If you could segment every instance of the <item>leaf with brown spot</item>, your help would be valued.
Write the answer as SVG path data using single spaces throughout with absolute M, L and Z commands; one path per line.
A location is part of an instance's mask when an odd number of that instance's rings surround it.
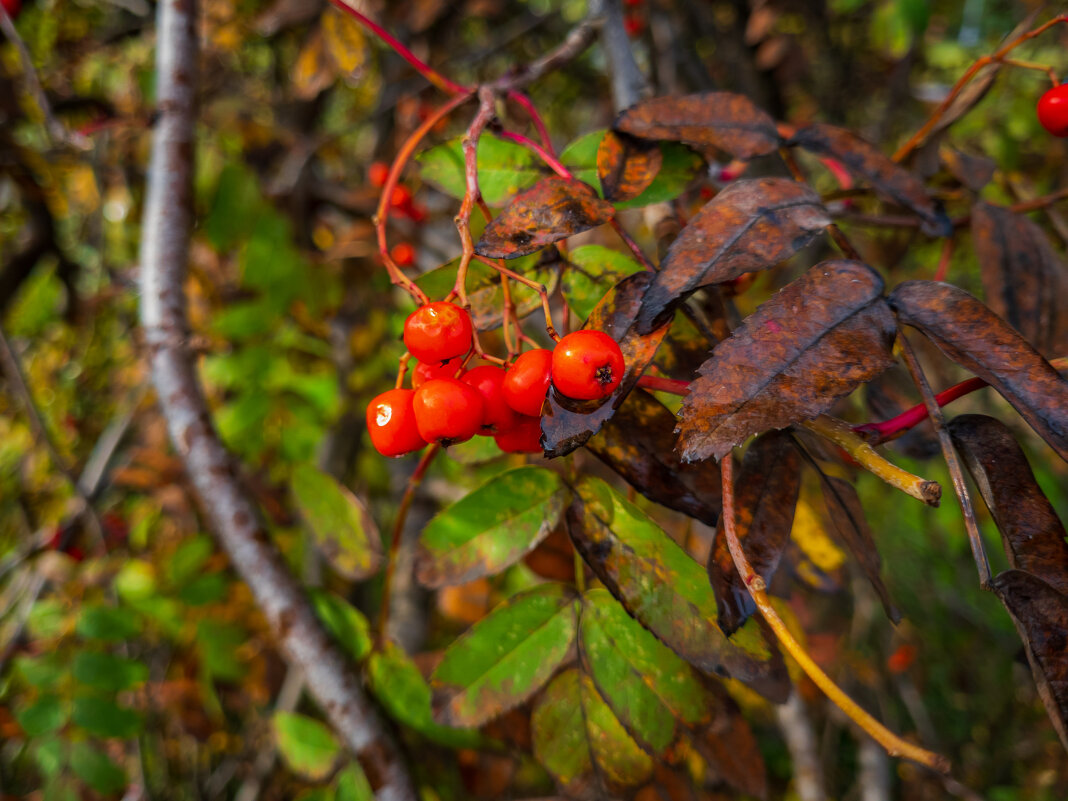
M 755 618 L 729 639 L 716 624 L 717 604 L 704 570 L 654 522 L 602 480 L 586 476 L 576 485 L 577 496 L 566 514 L 570 536 L 589 567 L 631 615 L 678 655 L 705 674 L 735 677 L 775 702 L 784 700 L 790 689 L 781 654 L 766 640 Z
M 742 95 L 726 92 L 709 92 L 685 96 L 669 96 L 642 101 L 622 112 L 614 124 L 613 129 L 644 139 L 678 141 L 701 148 L 714 147 L 726 152 L 735 158 L 746 160 L 773 152 L 780 146 L 781 142 L 774 120 Z
M 736 524 L 738 537 L 755 571 L 768 583 L 776 571 L 791 533 L 795 509 L 800 491 L 801 457 L 790 435 L 782 432 L 770 432 L 756 439 L 747 449 L 736 483 Z M 756 607 L 734 564 L 724 536 L 718 533 L 706 567 L 719 609 L 718 623 L 725 633 L 732 634 L 756 611 Z
M 735 182 L 707 203 L 690 221 L 671 245 L 645 298 L 639 317 L 639 330 L 648 330 L 663 322 L 680 302 L 699 287 L 729 281 L 747 272 L 767 269 L 788 258 L 814 239 L 832 221 L 817 194 L 805 185 L 785 178 L 762 178 Z
M 602 139 L 597 152 L 597 169 L 605 199 L 614 202 L 629 200 L 639 196 L 655 179 L 663 163 L 663 155 L 659 145 L 624 134 L 608 131 Z
M 999 420 L 981 415 L 962 415 L 950 421 L 949 428 L 955 446 L 960 453 L 1001 533 L 1011 567 L 1033 574 L 1062 594 L 1068 597 L 1068 534 L 1049 501 L 1036 481 L 1026 457 L 1009 429 Z
M 600 199 L 594 189 L 580 181 L 553 176 L 540 181 L 514 198 L 499 216 L 489 223 L 475 247 L 476 252 L 486 257 L 511 259 L 532 253 L 547 245 L 610 221 L 616 212 L 609 202 Z
M 784 427 L 827 411 L 837 401 L 893 364 L 890 348 L 895 335 L 894 319 L 881 296 L 883 282 L 879 275 L 861 262 L 835 259 L 816 265 L 762 305 L 727 339 L 717 346 L 693 383 L 680 411 L 679 444 L 685 461 L 719 458 L 753 434 Z
M 602 401 L 582 402 L 564 398 L 554 390 L 550 391 L 542 418 L 542 425 L 546 457 L 563 456 L 586 443 L 615 412 L 634 388 L 638 380 L 653 358 L 668 329 L 667 324 L 643 336 L 635 331 L 635 322 L 642 298 L 652 277 L 650 272 L 642 272 L 627 277 L 616 285 L 593 310 L 583 327 L 587 329 L 603 331 L 619 343 L 625 362 L 625 374 L 620 384 L 610 396 Z
M 1068 344 L 1068 310 L 1063 309 L 1068 303 L 1068 266 L 1052 247 L 1044 231 L 1028 218 L 1004 208 L 981 202 L 973 207 L 971 228 L 977 257 L 980 266 L 985 299 L 988 307 L 1016 329 L 1040 352 L 1049 356 L 1058 355 Z
M 992 582 L 994 591 L 1008 610 L 1024 643 L 1040 697 L 1064 747 L 1068 750 L 1068 599 L 1039 578 L 1021 570 L 1009 570 L 998 575 Z
M 875 147 L 850 131 L 820 122 L 799 130 L 788 144 L 840 161 L 852 175 L 871 184 L 877 194 L 889 201 L 910 209 L 922 219 L 922 231 L 932 236 L 950 236 L 953 232 L 953 226 L 947 215 L 928 194 L 922 181 L 907 169 L 896 163 Z
M 888 300 L 901 322 L 919 329 L 948 357 L 986 381 L 1008 400 L 1040 436 L 1063 458 L 1068 460 L 1068 382 L 1018 333 L 981 302 L 963 290 L 942 282 L 908 281 L 895 288 Z
M 645 497 L 695 518 L 713 527 L 717 523 L 721 507 L 721 479 L 718 465 L 710 461 L 683 463 L 675 450 L 675 416 L 655 397 L 640 388 L 631 393 L 616 413 L 586 447 Z

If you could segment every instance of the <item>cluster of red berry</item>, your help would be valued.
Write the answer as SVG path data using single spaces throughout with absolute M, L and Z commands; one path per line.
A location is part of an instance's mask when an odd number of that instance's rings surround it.
M 406 217 L 416 223 L 421 223 L 426 220 L 427 212 L 423 206 L 415 202 L 411 189 L 403 184 L 396 184 L 389 197 L 390 208 L 399 216 Z M 393 246 L 390 251 L 390 257 L 397 266 L 402 268 L 414 265 L 416 258 L 416 250 L 410 243 L 402 242 Z M 373 187 L 381 189 L 387 181 L 390 169 L 386 162 L 375 162 L 370 167 L 368 173 L 369 182 Z
M 1045 92 L 1038 102 L 1036 111 L 1039 121 L 1048 132 L 1057 137 L 1068 137 L 1068 83 L 1063 83 Z
M 520 354 L 508 368 L 486 365 L 463 370 L 473 343 L 472 323 L 466 309 L 445 301 L 426 304 L 412 313 L 405 322 L 403 338 L 410 355 L 420 361 L 412 373 L 412 389 L 396 388 L 377 396 L 368 407 L 365 417 L 373 445 L 382 456 L 400 456 L 420 449 L 431 442 L 448 445 L 465 441 L 476 435 L 492 436 L 505 453 L 541 453 L 540 414 L 551 383 L 561 395 L 578 400 L 598 400 L 612 393 L 622 380 L 625 360 L 617 343 L 603 331 L 579 330 L 562 338 L 553 350 L 535 349 Z

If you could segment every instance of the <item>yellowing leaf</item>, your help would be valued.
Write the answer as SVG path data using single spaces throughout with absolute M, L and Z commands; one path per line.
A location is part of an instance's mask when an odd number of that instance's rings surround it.
M 334 62 L 325 51 L 322 32 L 317 30 L 307 42 L 298 57 L 293 69 L 293 84 L 296 97 L 303 99 L 311 99 L 315 97 L 334 81 L 337 75 L 337 68 Z
M 322 33 L 326 52 L 341 73 L 351 76 L 362 69 L 367 62 L 367 47 L 365 35 L 359 23 L 354 19 L 332 8 L 328 8 L 321 17 Z

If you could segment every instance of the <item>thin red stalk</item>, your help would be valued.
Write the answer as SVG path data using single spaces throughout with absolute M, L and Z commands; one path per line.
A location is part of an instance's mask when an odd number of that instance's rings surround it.
M 681 396 L 685 396 L 689 394 L 690 388 L 690 382 L 649 375 L 643 375 L 638 378 L 637 386 L 646 389 L 653 391 L 658 391 Z
M 932 280 L 941 282 L 946 280 L 955 247 L 955 240 L 951 237 L 946 239 L 941 253 L 939 262 Z
M 569 179 L 573 178 L 571 171 L 565 166 L 548 150 L 524 135 L 505 129 L 493 131 L 500 138 L 517 143 L 531 150 L 559 175 L 564 178 Z
M 552 144 L 548 129 L 543 119 L 531 100 L 526 94 L 511 89 L 508 93 L 508 97 L 514 101 L 524 109 L 530 118 L 532 124 L 537 131 L 543 147 L 550 153 L 555 155 L 555 151 Z

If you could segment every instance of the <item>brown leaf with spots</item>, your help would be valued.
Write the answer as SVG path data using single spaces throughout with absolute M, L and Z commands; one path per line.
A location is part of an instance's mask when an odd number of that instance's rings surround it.
M 749 724 L 743 716 L 736 702 L 724 691 L 717 687 L 717 695 L 721 698 L 722 708 L 718 716 L 705 730 L 696 734 L 694 742 L 697 750 L 710 764 L 721 779 L 746 795 L 766 800 L 768 793 L 766 767 L 756 738 Z
M 475 247 L 476 252 L 486 257 L 511 259 L 532 253 L 547 245 L 610 221 L 616 213 L 611 203 L 600 199 L 591 187 L 580 181 L 553 176 L 543 179 L 514 198 L 499 216 L 490 222 Z
M 700 94 L 655 98 L 640 102 L 622 112 L 614 124 L 613 129 L 644 139 L 678 141 L 701 148 L 715 147 L 739 159 L 749 159 L 774 152 L 782 144 L 774 120 L 742 95 L 726 92 L 709 92 Z
M 640 272 L 623 279 L 601 301 L 587 319 L 584 328 L 603 331 L 618 342 L 623 353 L 626 368 L 622 381 L 612 395 L 602 401 L 581 402 L 561 397 L 554 389 L 549 392 L 542 418 L 542 426 L 546 456 L 552 457 L 565 455 L 586 443 L 612 416 L 636 385 L 639 378 L 652 360 L 668 329 L 667 324 L 645 335 L 639 335 L 635 329 L 635 322 L 642 298 L 652 277 L 652 273 Z
M 981 202 L 973 206 L 971 229 L 981 272 L 984 295 L 988 307 L 1016 329 L 1040 352 L 1048 356 L 1058 355 L 1068 344 L 1068 311 L 1063 308 L 1068 302 L 1068 267 L 1052 247 L 1044 231 L 1028 218 L 1004 208 Z
M 605 198 L 610 201 L 621 202 L 638 197 L 655 179 L 662 165 L 663 157 L 660 147 L 654 142 L 644 141 L 625 134 L 608 131 L 603 138 L 597 151 L 597 170 Z
M 1030 573 L 1041 579 L 1063 595 L 1068 596 L 1068 534 L 1049 501 L 1036 481 L 1026 457 L 1010 430 L 999 420 L 981 415 L 962 415 L 950 421 L 949 428 L 954 443 L 970 472 L 1002 536 L 1010 566 Z
M 889 201 L 910 209 L 921 218 L 924 232 L 932 236 L 950 236 L 953 232 L 952 223 L 941 208 L 930 198 L 922 181 L 915 175 L 889 158 L 875 147 L 848 130 L 820 123 L 799 130 L 788 144 L 838 160 L 856 177 L 871 184 L 877 194 Z
M 901 322 L 919 329 L 948 357 L 985 380 L 1005 398 L 1063 459 L 1068 460 L 1068 382 L 1025 339 L 982 303 L 963 290 L 942 282 L 908 281 L 895 288 L 888 300 Z
M 721 480 L 718 466 L 710 461 L 683 463 L 674 449 L 676 417 L 650 393 L 637 389 L 631 393 L 616 413 L 585 446 L 646 498 L 695 518 L 713 527 L 717 523 L 721 507 Z
M 679 446 L 686 461 L 721 457 L 750 436 L 819 415 L 866 380 L 874 378 L 893 363 L 890 348 L 895 335 L 894 320 L 881 295 L 883 283 L 879 275 L 859 261 L 833 260 L 818 264 L 759 307 L 733 334 L 716 347 L 681 406 Z
M 671 245 L 647 294 L 639 318 L 639 330 L 650 330 L 665 320 L 682 300 L 699 287 L 729 281 L 747 272 L 767 269 L 791 256 L 817 236 L 832 221 L 817 194 L 805 185 L 785 178 L 762 178 L 735 182 L 707 203 L 690 221 Z
M 737 535 L 755 571 L 768 583 L 776 571 L 790 536 L 796 506 L 800 491 L 801 457 L 789 433 L 770 432 L 756 439 L 747 449 L 736 483 L 736 517 Z M 718 621 L 721 628 L 729 635 L 739 628 L 757 609 L 735 567 L 724 536 L 719 533 L 709 557 L 707 568 L 719 609 Z
M 1021 570 L 1009 570 L 998 575 L 992 582 L 994 591 L 1008 610 L 1024 644 L 1040 696 L 1064 747 L 1068 750 L 1068 598 L 1034 575 Z

